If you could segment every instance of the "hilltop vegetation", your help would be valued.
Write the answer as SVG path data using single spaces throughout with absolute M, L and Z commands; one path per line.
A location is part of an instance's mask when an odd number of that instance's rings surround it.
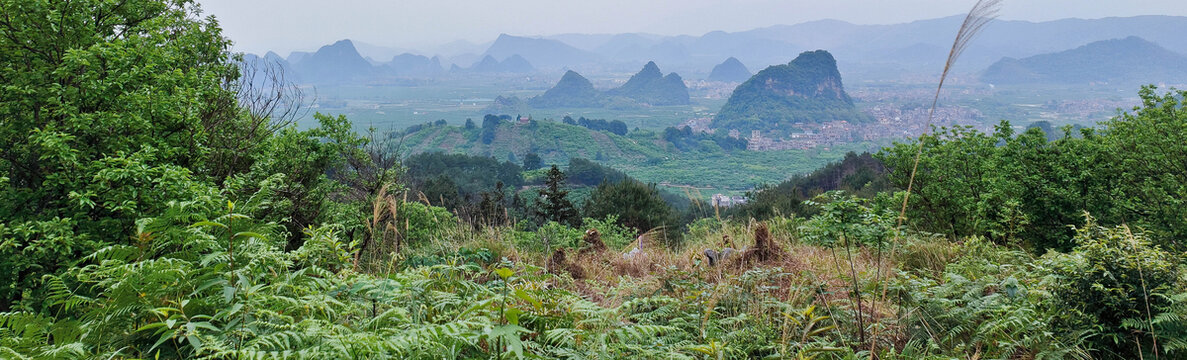
M 303 130 L 244 96 L 239 64 L 213 18 L 203 17 L 191 1 L 0 1 L 0 78 L 8 80 L 0 96 L 0 220 L 0 315 L 0 357 L 7 359 L 519 359 L 533 358 L 659 359 L 928 359 L 1181 358 L 1187 355 L 1187 206 L 1187 118 L 1181 117 L 1187 92 L 1141 89 L 1142 105 L 1105 123 L 1050 142 L 1040 125 L 1018 135 L 1006 121 L 991 135 L 956 127 L 887 147 L 874 156 L 857 155 L 787 184 L 812 199 L 769 210 L 759 220 L 690 201 L 688 218 L 679 218 L 655 185 L 632 181 L 611 170 L 571 158 L 568 175 L 536 156 L 517 156 L 535 170 L 485 156 L 396 154 L 387 136 L 355 133 L 346 117 L 315 116 L 320 126 Z M 472 149 L 503 151 L 526 141 L 522 129 L 603 139 L 641 154 L 668 145 L 654 133 L 632 132 L 624 136 L 548 121 L 513 123 L 493 115 L 461 129 L 434 122 L 407 135 L 431 139 L 459 137 Z M 454 212 L 419 195 L 435 180 L 479 193 L 474 213 Z M 577 214 L 567 180 L 588 184 L 600 177 L 623 180 L 600 182 Z M 675 161 L 661 164 L 711 178 L 711 172 Z M 712 150 L 702 156 L 752 156 Z
M 787 214 L 815 214 L 815 210 L 809 201 L 829 191 L 841 191 L 864 198 L 871 199 L 879 194 L 896 190 L 890 181 L 888 171 L 884 164 L 869 153 L 848 153 L 841 161 L 829 164 L 805 175 L 797 175 L 787 180 L 774 185 L 763 184 L 747 194 L 748 202 L 728 209 L 726 214 L 743 218 L 768 219 Z
M 851 98 L 845 92 L 835 59 L 826 51 L 804 52 L 788 64 L 772 66 L 761 71 L 737 87 L 727 102 L 713 120 L 712 126 L 716 128 L 738 130 L 748 134 L 751 130 L 785 132 L 792 125 L 799 122 L 814 123 L 833 121 L 868 122 L 872 117 L 857 110 Z

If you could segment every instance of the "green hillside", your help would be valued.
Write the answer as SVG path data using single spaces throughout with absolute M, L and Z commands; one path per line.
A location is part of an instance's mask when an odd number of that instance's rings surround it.
M 788 64 L 768 67 L 737 87 L 713 121 L 712 127 L 744 131 L 757 130 L 763 131 L 774 130 L 784 131 L 787 126 L 798 122 L 815 123 L 842 120 L 853 122 L 864 122 L 872 119 L 855 108 L 852 100 L 845 92 L 835 59 L 827 51 L 818 50 L 803 53 Z
M 495 157 L 503 161 L 510 158 L 521 159 L 528 153 L 536 153 L 548 164 L 564 164 L 574 157 L 591 159 L 624 171 L 641 181 L 680 186 L 691 186 L 708 190 L 744 190 L 761 183 L 776 183 L 796 174 L 806 173 L 832 161 L 840 160 L 849 151 L 861 151 L 877 148 L 876 143 L 860 143 L 828 149 L 792 150 L 766 152 L 726 151 L 710 140 L 701 140 L 698 147 L 683 151 L 654 132 L 637 130 L 621 136 L 605 131 L 594 131 L 583 127 L 545 120 L 536 120 L 525 123 L 503 121 L 494 129 L 492 141 L 486 145 L 480 138 L 484 130 L 480 127 L 470 128 L 446 125 L 427 125 L 412 128 L 401 135 L 402 151 L 407 154 L 436 151 Z

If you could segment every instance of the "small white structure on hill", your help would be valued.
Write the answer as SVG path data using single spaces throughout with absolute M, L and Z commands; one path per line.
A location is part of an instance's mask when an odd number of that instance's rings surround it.
M 712 203 L 714 207 L 721 207 L 721 208 L 744 204 L 747 202 L 746 198 L 742 196 L 727 196 L 721 193 L 712 195 Z

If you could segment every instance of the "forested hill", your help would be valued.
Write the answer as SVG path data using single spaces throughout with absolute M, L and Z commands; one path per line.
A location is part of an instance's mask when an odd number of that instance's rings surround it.
M 746 141 L 719 133 L 715 134 L 695 133 L 686 127 L 681 129 L 669 128 L 661 132 L 628 129 L 622 122 L 593 119 L 532 120 L 518 121 L 509 116 L 488 115 L 480 122 L 470 121 L 464 126 L 451 126 L 442 121 L 412 127 L 394 136 L 402 154 L 441 152 L 485 156 L 516 162 L 530 154 L 536 154 L 548 164 L 565 164 L 572 158 L 590 159 L 626 172 L 641 181 L 708 188 L 745 190 L 762 183 L 778 183 L 795 174 L 809 172 L 818 167 L 841 158 L 850 150 L 868 150 L 876 145 L 863 143 L 829 149 L 793 150 L 762 152 L 745 151 Z
M 823 50 L 802 53 L 788 64 L 772 66 L 761 71 L 737 87 L 727 102 L 713 121 L 712 127 L 744 131 L 757 130 L 764 131 L 783 127 L 798 122 L 823 122 L 841 120 L 853 122 L 862 122 L 870 120 L 869 116 L 858 111 L 844 89 L 840 73 L 835 60 L 831 54 Z
M 620 87 L 607 91 L 608 96 L 623 96 L 642 103 L 659 106 L 668 105 L 686 105 L 691 103 L 687 88 L 680 76 L 673 72 L 665 76 L 654 61 L 646 63 L 643 68 Z
M 737 58 L 731 57 L 722 63 L 715 66 L 706 80 L 710 81 L 733 82 L 743 82 L 749 79 L 753 75 Z
M 1071 50 L 1034 56 L 1021 59 L 1005 58 L 986 69 L 981 78 L 983 82 L 995 84 L 1023 84 L 1046 83 L 1073 84 L 1106 83 L 1135 86 L 1152 83 L 1187 83 L 1187 56 L 1176 53 L 1138 37 L 1132 37 L 1094 42 Z
M 665 152 L 664 143 L 657 141 L 639 141 L 606 131 L 592 130 L 584 127 L 549 121 L 534 120 L 524 123 L 511 119 L 500 119 L 494 116 L 488 116 L 481 125 L 472 127 L 441 125 L 416 126 L 409 129 L 402 141 L 407 153 L 416 153 L 437 151 L 496 157 L 502 161 L 512 157 L 521 158 L 528 153 L 536 153 L 547 163 L 566 163 L 569 158 L 576 157 L 600 160 L 610 158 L 629 160 L 643 160 L 653 157 L 660 157 Z
M 603 103 L 602 94 L 594 88 L 590 81 L 576 72 L 569 69 L 562 77 L 555 86 L 544 93 L 528 100 L 528 104 L 539 109 L 564 107 L 600 107 Z

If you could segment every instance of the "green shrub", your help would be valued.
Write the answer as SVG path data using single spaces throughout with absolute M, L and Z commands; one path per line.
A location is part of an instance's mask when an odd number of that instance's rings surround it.
M 406 244 L 413 246 L 427 242 L 434 238 L 439 236 L 446 230 L 457 226 L 458 219 L 444 207 L 431 206 L 418 202 L 401 202 L 398 216 L 401 223 L 401 230 Z
M 633 246 L 635 240 L 638 233 L 634 229 L 619 224 L 618 217 L 612 214 L 601 219 L 585 218 L 582 224 L 581 230 L 595 229 L 599 231 L 602 241 L 611 249 L 622 249 Z
M 1171 306 L 1171 299 L 1179 285 L 1180 268 L 1176 257 L 1151 242 L 1143 232 L 1133 232 L 1128 226 L 1106 227 L 1098 225 L 1090 216 L 1085 227 L 1076 228 L 1076 248 L 1070 254 L 1049 256 L 1048 262 L 1060 281 L 1052 292 L 1060 307 L 1059 327 L 1065 331 L 1085 330 L 1094 333 L 1089 339 L 1089 344 L 1099 357 L 1138 358 L 1143 353 L 1153 358 L 1148 324 L 1159 314 L 1153 312 Z

